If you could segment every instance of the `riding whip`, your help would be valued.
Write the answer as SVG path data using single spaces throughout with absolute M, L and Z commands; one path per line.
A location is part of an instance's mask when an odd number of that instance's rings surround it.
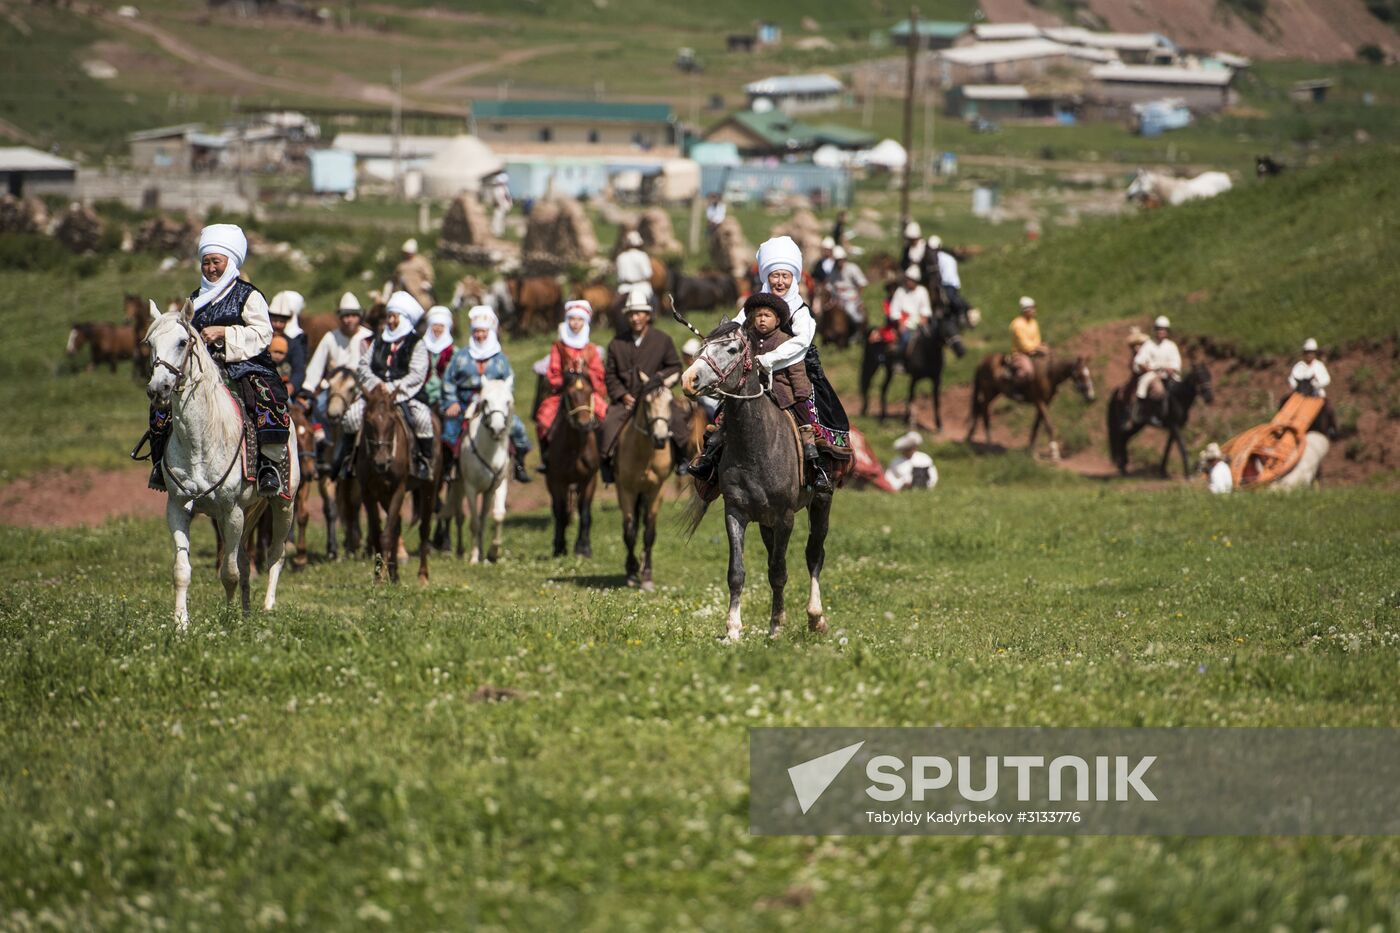
M 671 312 L 674 319 L 685 327 L 696 337 L 703 340 L 705 336 L 679 312 L 672 294 L 668 292 L 666 296 L 671 306 Z

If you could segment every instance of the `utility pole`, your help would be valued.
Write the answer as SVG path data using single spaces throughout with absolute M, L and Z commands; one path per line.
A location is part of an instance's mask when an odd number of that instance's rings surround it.
M 918 7 L 911 7 L 909 21 L 906 92 L 904 101 L 903 118 L 903 144 L 906 155 L 906 162 L 903 171 L 900 204 L 900 228 L 902 229 L 911 219 L 909 203 L 911 172 L 913 160 L 912 155 L 912 140 L 913 106 L 917 72 L 917 55 L 920 39 L 918 28 Z
M 401 67 L 395 66 L 392 72 L 393 98 L 391 113 L 392 153 L 392 164 L 394 192 L 396 198 L 403 196 L 403 185 L 401 173 L 401 138 L 402 126 Z
M 931 89 L 930 82 L 925 80 L 922 92 L 924 101 L 923 134 L 922 183 L 926 192 L 931 184 L 933 149 L 933 138 L 935 95 Z

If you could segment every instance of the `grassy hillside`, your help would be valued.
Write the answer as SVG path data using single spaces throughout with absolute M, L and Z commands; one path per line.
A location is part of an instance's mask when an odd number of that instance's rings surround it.
M 1209 335 L 1253 352 L 1288 353 L 1310 335 L 1329 345 L 1400 336 L 1400 318 L 1394 310 L 1400 275 L 1394 254 L 1400 231 L 1392 206 L 1400 195 L 1400 159 L 1394 149 L 1374 147 L 1263 183 L 1248 178 L 1227 194 L 1215 199 L 1089 223 L 969 265 L 963 279 L 967 290 L 988 315 L 992 333 L 1000 335 L 1015 312 L 1017 295 L 1028 292 L 1037 298 L 1047 339 L 1062 340 L 1090 324 L 1132 316 L 1170 315 L 1180 333 Z

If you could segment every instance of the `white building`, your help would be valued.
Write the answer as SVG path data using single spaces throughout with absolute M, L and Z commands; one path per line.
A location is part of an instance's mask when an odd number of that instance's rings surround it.
M 763 109 L 768 106 L 789 114 L 817 112 L 835 110 L 841 106 L 844 86 L 840 80 L 828 73 L 771 77 L 748 84 L 744 88 L 749 100 L 750 109 Z

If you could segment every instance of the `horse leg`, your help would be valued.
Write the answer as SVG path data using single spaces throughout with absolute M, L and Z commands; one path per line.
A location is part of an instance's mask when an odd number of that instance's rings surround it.
M 177 505 L 173 498 L 168 498 L 166 511 L 167 523 L 174 542 L 173 582 L 175 601 L 174 615 L 176 631 L 183 633 L 188 628 L 189 618 L 187 606 L 187 595 L 192 573 L 189 556 L 190 544 L 189 532 L 192 516 L 187 508 Z
M 492 563 L 496 563 L 500 558 L 503 546 L 503 528 L 506 515 L 507 497 L 507 484 L 504 476 L 492 492 L 492 517 L 494 526 L 492 544 L 487 553 L 487 560 Z
M 380 538 L 380 549 L 387 564 L 389 581 L 395 584 L 399 582 L 398 552 L 401 540 L 402 526 L 402 509 L 406 491 L 401 485 L 391 495 L 385 517 L 385 522 Z
M 333 482 L 327 477 L 323 477 L 318 480 L 318 491 L 321 497 L 323 518 L 327 532 L 327 560 L 336 560 L 339 556 L 337 537 L 337 522 L 336 493 Z
M 279 500 L 272 500 L 267 507 L 271 512 L 273 535 L 266 555 L 267 585 L 263 607 L 264 611 L 270 611 L 275 607 L 277 586 L 284 563 L 287 532 L 293 520 L 292 507 L 290 503 L 284 504 Z M 300 537 L 303 547 L 299 554 L 304 558 L 305 520 L 300 511 L 296 518 L 301 524 Z
M 469 531 L 471 539 L 471 548 L 469 562 L 474 565 L 480 563 L 483 555 L 484 548 L 485 502 L 485 493 L 473 491 L 465 495 L 469 512 Z
M 645 507 L 645 528 L 643 538 L 644 553 L 641 580 L 641 589 L 646 592 L 651 592 L 655 590 L 652 574 L 652 554 L 657 532 L 657 522 L 661 501 L 661 488 L 657 487 L 653 492 Z
M 987 393 L 981 400 L 981 412 L 984 430 L 984 441 L 987 445 L 991 445 L 990 428 L 990 407 L 994 397 L 991 393 Z
M 825 552 L 824 545 L 828 533 L 832 498 L 828 496 L 818 496 L 813 498 L 808 507 L 809 525 L 809 535 L 805 554 L 811 582 L 807 610 L 809 631 L 825 634 L 828 628 L 824 615 L 819 579 L 824 565 Z
M 579 529 L 574 551 L 575 556 L 591 558 L 591 503 L 596 485 L 596 475 L 580 489 L 577 506 L 579 521 Z
M 889 387 L 892 381 L 894 373 L 894 365 L 892 360 L 885 364 L 884 375 L 880 390 L 880 411 L 879 420 L 882 424 L 887 416 L 887 398 Z
M 375 584 L 383 584 L 386 567 L 386 557 L 383 546 L 384 531 L 377 501 L 370 497 L 366 499 L 367 541 L 369 547 L 373 548 L 374 571 L 373 576 Z
M 418 515 L 418 524 L 420 533 L 418 582 L 421 586 L 429 583 L 429 554 L 434 523 L 434 513 L 437 502 L 437 489 L 424 483 L 424 488 L 419 491 L 417 507 Z
M 1182 434 L 1179 429 L 1173 429 L 1173 435 L 1176 441 L 1179 451 L 1182 463 L 1184 480 L 1189 479 L 1190 475 L 1190 468 L 1188 460 L 1188 455 Z
M 293 570 L 301 570 L 308 564 L 307 541 L 307 533 L 310 516 L 309 498 L 310 488 L 305 485 L 299 485 L 295 497 L 296 508 L 295 517 L 296 534 Z
M 909 374 L 909 387 L 906 402 L 906 423 L 910 430 L 915 429 L 917 425 L 914 407 L 918 378 L 914 373 Z
M 971 412 L 965 443 L 972 443 L 980 412 L 980 389 L 975 375 L 974 377 L 971 395 L 970 404 Z
M 1159 467 L 1159 472 L 1162 478 L 1169 478 L 1169 461 L 1173 446 L 1173 429 L 1167 428 L 1167 437 Z
M 761 534 L 768 553 L 768 575 L 772 598 L 771 604 L 769 638 L 777 638 L 786 620 L 784 598 L 787 579 L 786 552 L 792 529 L 792 524 L 770 527 L 760 525 Z
M 639 570 L 640 566 L 635 553 L 637 537 L 638 504 L 640 497 L 632 494 L 630 490 L 619 489 L 619 498 L 622 515 L 622 526 L 624 542 L 627 552 L 625 563 L 626 584 L 630 587 L 640 586 Z
M 743 515 L 734 510 L 726 509 L 725 520 L 729 546 L 728 582 L 730 599 L 724 639 L 729 642 L 739 642 L 741 635 L 742 627 L 740 602 L 745 580 L 745 572 L 743 552 L 745 534 L 748 521 Z
M 553 499 L 552 508 L 555 525 L 553 552 L 553 557 L 563 557 L 566 552 L 566 531 L 569 520 L 568 489 L 565 487 L 558 491 L 551 490 Z

